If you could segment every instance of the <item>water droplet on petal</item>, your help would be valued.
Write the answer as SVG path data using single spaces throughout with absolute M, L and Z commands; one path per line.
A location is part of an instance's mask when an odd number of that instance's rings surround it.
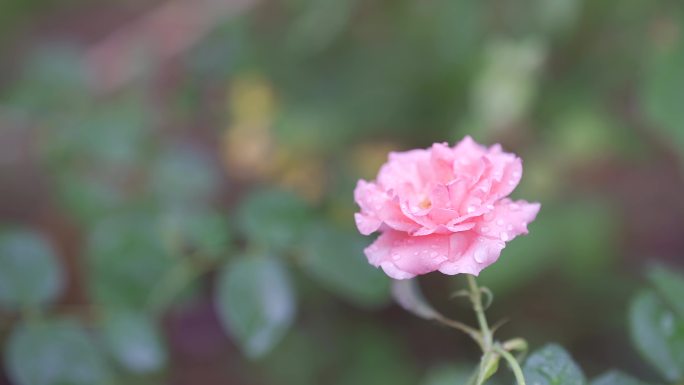
M 516 178 L 520 178 L 521 174 L 519 171 L 515 171 L 512 173 L 512 177 L 518 179 Z
M 508 231 L 512 231 L 514 227 L 512 226 L 514 225 L 508 224 L 510 225 L 506 225 L 508 226 L 506 227 Z
M 518 182 L 512 179 L 508 181 L 508 184 L 511 186 L 517 185 L 515 184 Z
M 475 207 L 471 205 L 472 206 L 468 206 L 467 209 L 467 213 L 470 214 L 474 212 L 475 211 Z
M 495 206 L 491 204 L 487 204 L 486 207 L 488 210 L 492 210 L 496 207 Z
M 477 248 L 474 253 L 474 257 L 475 261 L 479 263 L 483 263 L 485 261 L 486 257 L 486 251 L 483 249 L 485 248 Z
M 501 240 L 505 242 L 509 240 L 509 236 L 507 232 L 501 232 L 500 236 Z
M 396 253 L 392 254 L 392 259 L 396 261 L 400 259 L 401 258 L 400 254 Z
M 515 211 L 519 210 L 520 208 L 519 204 L 513 203 L 509 205 L 510 210 Z
M 504 221 L 502 219 L 498 219 L 496 222 L 496 223 L 498 226 L 502 226 L 504 225 Z

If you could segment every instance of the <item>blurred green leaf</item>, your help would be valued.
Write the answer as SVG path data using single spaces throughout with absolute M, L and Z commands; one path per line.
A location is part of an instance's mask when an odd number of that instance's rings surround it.
M 629 317 L 632 342 L 645 360 L 658 370 L 663 377 L 669 381 L 677 381 L 684 378 L 684 322 L 666 307 L 653 291 L 646 290 L 641 292 L 632 300 Z
M 232 335 L 245 354 L 251 358 L 259 358 L 267 354 L 283 337 L 293 322 L 296 310 L 296 297 L 287 271 L 278 259 L 260 256 L 251 256 L 238 259 L 226 265 L 219 277 L 216 299 L 217 310 L 224 328 Z
M 152 119 L 151 113 L 139 95 L 133 94 L 124 94 L 110 100 L 104 105 L 95 105 L 82 112 L 56 117 L 49 126 L 41 127 L 40 136 L 41 151 L 49 165 L 59 171 L 63 168 L 78 167 L 79 169 L 96 166 L 114 169 L 135 167 L 146 158 L 149 149 Z
M 139 212 L 134 214 L 124 213 L 101 220 L 94 227 L 88 238 L 87 256 L 91 271 L 89 278 L 94 291 L 95 300 L 102 305 L 141 309 L 147 305 L 151 293 L 158 283 L 158 278 L 163 276 L 175 265 L 175 261 L 164 248 L 153 213 Z
M 181 147 L 179 148 L 168 148 L 156 159 L 151 176 L 151 188 L 156 197 L 171 204 L 186 204 L 190 202 L 205 201 L 211 198 L 218 188 L 220 175 L 217 167 L 205 153 L 197 149 L 189 147 Z
M 329 289 L 347 300 L 362 306 L 377 306 L 386 303 L 389 298 L 389 280 L 382 272 L 368 264 L 363 252 L 363 248 L 366 243 L 363 238 L 353 233 L 345 232 L 322 224 L 313 227 L 308 233 L 305 241 L 301 262 L 304 269 L 323 286 Z
M 186 252 L 192 254 L 197 252 L 199 258 L 214 259 L 224 258 L 231 245 L 231 232 L 227 216 L 207 209 L 197 209 L 177 208 L 163 214 L 161 226 L 162 237 L 171 248 L 170 253 Z
M 672 44 L 661 51 L 654 54 L 649 57 L 651 61 L 647 67 L 643 81 L 643 94 L 645 111 L 657 126 L 670 136 L 673 143 L 684 153 L 684 110 L 681 106 L 684 99 L 684 33 L 680 32 L 677 38 L 678 43 Z
M 590 382 L 590 385 L 645 385 L 647 384 L 630 376 L 619 371 L 615 370 L 611 370 L 599 376 Z
M 523 367 L 523 371 L 525 379 L 528 384 L 543 385 L 582 385 L 586 383 L 584 375 L 580 368 L 565 349 L 558 345 L 554 344 L 550 344 L 533 352 L 526 361 Z
M 81 174 L 73 170 L 69 170 L 57 176 L 56 184 L 59 201 L 72 217 L 84 223 L 89 224 L 126 206 L 128 202 L 126 193 L 120 181 L 100 175 L 93 176 Z
M 430 320 L 435 319 L 440 317 L 440 315 L 427 301 L 424 297 L 420 289 L 417 279 L 411 279 L 407 280 L 392 280 L 392 295 L 394 299 L 401 307 L 419 317 Z
M 64 278 L 62 269 L 58 262 L 56 254 L 50 243 L 40 234 L 27 230 L 7 230 L 0 233 L 0 306 L 12 309 L 18 309 L 25 306 L 39 306 L 53 301 L 59 296 L 64 284 Z
M 110 352 L 121 365 L 132 372 L 139 373 L 146 373 L 159 371 L 166 365 L 167 355 L 158 326 L 148 317 L 141 313 L 124 310 L 110 310 L 106 315 L 103 326 L 103 332 L 104 340 Z
M 525 116 L 529 110 L 536 95 L 537 83 L 537 72 L 546 58 L 546 47 L 543 42 L 535 39 L 530 39 L 517 41 L 513 40 L 490 41 L 485 50 L 484 64 L 475 81 L 471 98 L 475 118 L 491 131 L 496 131 L 507 127 Z
M 356 0 L 314 0 L 312 1 L 300 1 L 291 24 L 288 28 L 285 38 L 285 44 L 288 49 L 289 54 L 293 54 L 298 56 L 316 54 L 331 45 L 344 30 L 352 13 Z
M 8 339 L 5 354 L 5 365 L 10 378 L 15 385 L 81 385 L 104 384 L 111 383 L 111 374 L 101 353 L 85 330 L 75 321 L 67 319 L 60 319 L 31 324 L 19 324 Z
M 248 194 L 241 204 L 238 215 L 238 225 L 243 233 L 250 241 L 279 250 L 291 248 L 298 245 L 307 229 L 310 218 L 310 209 L 304 201 L 293 193 L 277 190 L 260 190 Z
M 682 319 L 684 319 L 684 298 L 681 293 L 684 293 L 684 276 L 671 269 L 661 265 L 651 267 L 648 273 L 648 277 L 652 285 L 657 289 L 658 293 L 678 315 Z
M 82 54 L 80 49 L 70 45 L 58 43 L 54 43 L 49 46 L 38 49 L 31 54 L 24 65 L 20 80 L 15 84 L 9 95 L 9 104 L 16 107 L 25 108 L 30 111 L 38 111 L 42 114 L 52 112 L 62 113 L 79 109 L 82 105 L 86 104 L 89 98 L 86 86 L 85 69 L 81 60 Z

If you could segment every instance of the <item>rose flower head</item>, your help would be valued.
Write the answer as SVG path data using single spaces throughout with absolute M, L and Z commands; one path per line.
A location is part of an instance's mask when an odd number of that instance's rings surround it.
M 507 242 L 519 235 L 527 233 L 527 224 L 534 220 L 541 204 L 510 200 L 508 196 L 518 184 L 522 175 L 522 160 L 513 154 L 504 152 L 499 144 L 488 148 L 477 143 L 471 137 L 466 137 L 452 148 L 445 143 L 436 143 L 431 148 L 389 153 L 389 160 L 381 168 L 375 182 L 359 181 L 354 192 L 356 202 L 362 210 L 354 215 L 359 232 L 367 236 L 379 230 L 380 236 L 364 251 L 371 264 L 384 270 L 386 274 L 395 279 L 406 279 L 437 270 L 448 275 L 463 273 L 478 275 L 480 271 L 496 261 Z

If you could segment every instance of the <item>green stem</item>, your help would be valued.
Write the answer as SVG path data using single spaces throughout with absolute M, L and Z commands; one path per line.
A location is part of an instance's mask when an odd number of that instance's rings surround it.
M 502 346 L 497 345 L 495 347 L 496 352 L 500 354 L 503 358 L 507 360 L 514 374 L 516 381 L 518 385 L 526 385 L 526 384 L 522 370 L 518 362 L 512 354 L 501 347 Z
M 454 320 L 438 315 L 436 320 L 441 323 L 445 325 L 461 331 L 465 333 L 471 337 L 483 350 L 484 347 L 481 335 L 477 330 L 465 324 L 458 321 Z
M 467 275 L 470 294 L 470 299 L 472 303 L 474 311 L 475 311 L 480 328 L 483 342 L 483 350 L 486 351 L 491 348 L 493 341 L 492 333 L 488 325 L 484 311 L 484 308 L 482 304 L 482 293 L 476 282 L 474 275 Z

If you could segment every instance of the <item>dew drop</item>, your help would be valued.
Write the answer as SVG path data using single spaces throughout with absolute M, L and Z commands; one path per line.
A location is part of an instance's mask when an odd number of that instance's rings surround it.
M 467 209 L 467 213 L 470 214 L 474 212 L 475 211 L 475 207 L 471 205 L 472 206 L 468 206 Z
M 509 240 L 509 236 L 507 232 L 501 232 L 500 236 L 501 240 L 505 242 Z
M 478 248 L 474 253 L 474 257 L 475 261 L 479 263 L 483 263 L 485 261 L 486 257 L 486 253 L 484 249 L 482 248 Z
M 493 210 L 495 208 L 494 205 L 490 204 L 487 204 L 486 207 L 488 210 Z
M 519 171 L 515 171 L 512 173 L 512 177 L 515 178 L 520 178 L 521 174 Z
M 504 221 L 502 219 L 498 219 L 496 222 L 496 223 L 498 226 L 502 226 L 504 225 Z
M 392 259 L 396 261 L 400 259 L 401 258 L 400 254 L 396 253 L 392 254 Z
M 514 227 L 512 226 L 514 225 L 508 224 L 510 225 L 506 225 L 508 226 L 506 227 L 508 231 L 512 231 Z
M 511 186 L 513 186 L 518 182 L 512 179 L 508 181 L 508 184 Z
M 509 207 L 511 211 L 516 211 L 520 209 L 520 206 L 518 204 L 514 203 L 511 203 Z

